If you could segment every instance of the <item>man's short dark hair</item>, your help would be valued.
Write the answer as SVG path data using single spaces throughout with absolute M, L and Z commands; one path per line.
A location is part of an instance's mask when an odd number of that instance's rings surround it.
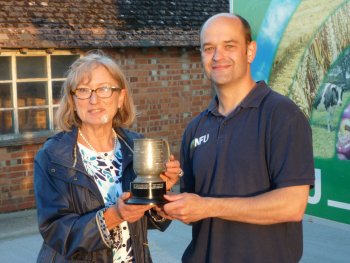
M 249 23 L 246 19 L 239 15 L 235 14 L 236 17 L 242 22 L 245 33 L 245 37 L 248 44 L 249 43 L 252 41 L 252 36 L 251 27 Z
M 237 14 L 232 14 L 235 16 L 240 20 L 243 26 L 246 40 L 247 43 L 250 43 L 252 40 L 252 34 L 251 27 L 249 23 L 246 19 L 241 16 Z M 207 21 L 205 21 L 202 25 L 199 31 L 199 34 L 201 34 L 203 28 Z

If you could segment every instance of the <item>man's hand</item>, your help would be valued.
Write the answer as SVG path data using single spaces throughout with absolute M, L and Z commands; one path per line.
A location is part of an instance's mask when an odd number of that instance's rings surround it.
M 206 201 L 206 199 L 199 196 L 195 194 L 187 193 L 183 193 L 179 194 L 170 195 L 168 194 L 164 196 L 169 202 L 163 206 L 162 210 L 163 210 L 162 216 L 171 219 L 176 219 L 181 221 L 187 224 L 206 218 L 210 217 L 209 210 L 211 203 Z

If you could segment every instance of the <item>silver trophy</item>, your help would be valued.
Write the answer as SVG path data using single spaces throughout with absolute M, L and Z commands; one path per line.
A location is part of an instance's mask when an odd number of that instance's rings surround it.
M 126 201 L 127 204 L 162 204 L 166 202 L 163 196 L 166 192 L 166 183 L 160 178 L 160 174 L 165 170 L 165 162 L 170 158 L 170 148 L 168 142 L 162 139 L 134 139 L 134 145 L 133 168 L 137 176 L 130 186 L 131 198 Z

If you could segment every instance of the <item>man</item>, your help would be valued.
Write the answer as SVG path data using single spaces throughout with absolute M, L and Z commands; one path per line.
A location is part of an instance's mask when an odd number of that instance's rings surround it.
M 250 68 L 257 50 L 256 44 L 251 38 L 251 30 L 247 21 L 241 17 L 230 14 L 218 14 L 208 19 L 201 29 L 200 36 L 202 61 L 206 75 L 213 82 L 217 95 L 207 109 L 194 119 L 187 128 L 184 134 L 181 153 L 181 161 L 184 174 L 181 180 L 181 194 L 165 196 L 170 202 L 164 206 L 165 217 L 180 220 L 185 223 L 193 223 L 192 239 L 183 256 L 182 261 L 194 263 L 261 262 L 275 263 L 288 262 L 298 262 L 302 255 L 302 220 L 307 203 L 309 188 L 314 182 L 314 173 L 311 131 L 308 121 L 296 105 L 289 99 L 273 91 L 262 81 L 256 83 L 252 78 Z

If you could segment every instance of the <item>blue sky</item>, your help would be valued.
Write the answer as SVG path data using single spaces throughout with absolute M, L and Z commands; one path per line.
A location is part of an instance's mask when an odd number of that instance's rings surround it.
M 263 80 L 268 81 L 274 58 L 280 41 L 291 17 L 294 12 L 300 1 L 301 0 L 272 0 L 268 8 L 257 37 L 258 49 L 256 57 L 252 65 L 252 72 L 254 80 Z

